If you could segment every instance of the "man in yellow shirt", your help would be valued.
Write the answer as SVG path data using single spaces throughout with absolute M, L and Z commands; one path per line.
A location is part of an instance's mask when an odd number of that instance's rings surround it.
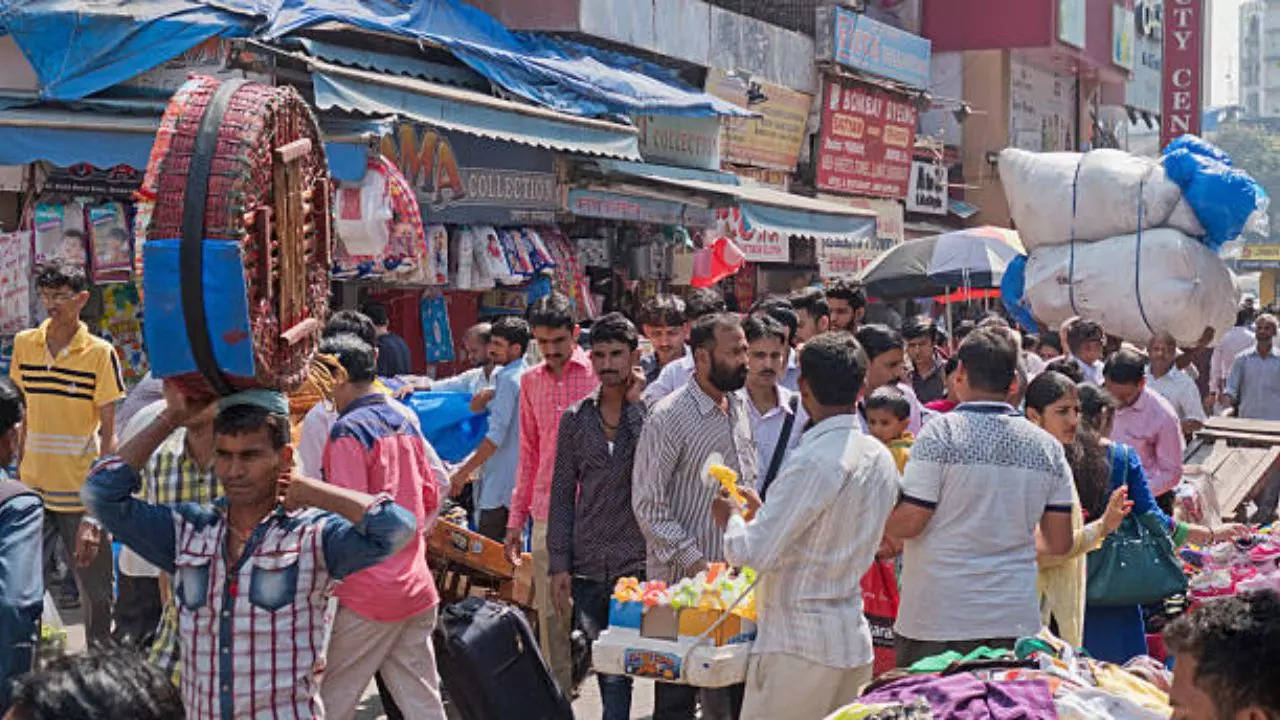
M 74 548 L 75 576 L 85 610 L 86 636 L 92 645 L 106 644 L 110 633 L 112 590 L 112 560 L 110 552 L 99 552 L 106 543 L 99 525 L 85 514 L 79 495 L 92 462 L 99 456 L 114 452 L 115 426 L 115 402 L 126 394 L 117 355 L 109 343 L 91 335 L 79 316 L 89 298 L 87 279 L 82 268 L 54 261 L 38 270 L 36 279 L 37 293 L 50 318 L 37 327 L 16 335 L 10 376 L 26 397 L 28 412 L 21 443 L 19 478 L 41 496 L 46 507 L 44 526 L 46 564 L 53 558 L 48 549 L 58 536 L 67 548 Z

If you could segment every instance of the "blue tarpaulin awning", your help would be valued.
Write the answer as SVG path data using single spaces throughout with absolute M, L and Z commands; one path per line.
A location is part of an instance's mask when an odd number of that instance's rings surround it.
M 43 161 L 62 168 L 86 162 L 101 169 L 123 164 L 140 170 L 145 169 L 160 121 L 159 115 L 132 115 L 33 107 L 0 109 L 0 166 L 22 165 Z M 331 174 L 335 179 L 355 181 L 363 177 L 367 164 L 366 139 L 356 132 L 368 130 L 365 125 L 337 125 L 333 129 L 326 127 L 326 136 L 336 138 L 325 143 Z
M 392 76 L 310 60 L 316 106 L 322 110 L 334 109 L 371 115 L 397 116 L 473 135 L 568 152 L 639 160 L 636 130 L 631 127 L 598 120 L 576 117 L 448 86 L 407 77 Z
M 595 163 L 607 174 L 612 173 L 727 197 L 739 208 L 746 224 L 785 236 L 811 237 L 817 239 L 838 239 L 858 241 L 874 239 L 876 212 L 794 194 L 758 185 L 742 184 L 735 175 L 653 164 L 602 160 Z

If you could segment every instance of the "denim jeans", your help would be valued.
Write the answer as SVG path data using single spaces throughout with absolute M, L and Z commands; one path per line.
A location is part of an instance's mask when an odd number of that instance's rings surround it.
M 572 594 L 576 624 L 593 640 L 608 626 L 609 599 L 615 583 L 574 577 L 572 581 Z M 596 674 L 603 708 L 602 720 L 629 720 L 632 694 L 632 679 L 627 676 Z

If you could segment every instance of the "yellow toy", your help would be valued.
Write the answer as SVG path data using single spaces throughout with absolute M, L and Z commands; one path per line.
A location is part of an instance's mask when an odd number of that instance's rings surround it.
M 744 507 L 746 506 L 746 501 L 738 489 L 737 484 L 738 476 L 736 472 L 731 468 L 722 464 L 718 464 L 712 463 L 708 469 L 708 475 L 719 483 L 737 503 Z

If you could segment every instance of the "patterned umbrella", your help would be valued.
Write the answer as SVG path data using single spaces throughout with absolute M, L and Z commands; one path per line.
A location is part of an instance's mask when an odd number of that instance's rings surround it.
M 983 226 L 907 241 L 887 251 L 864 269 L 859 278 L 871 296 L 886 299 L 943 295 L 959 288 L 999 288 L 1005 269 L 1014 258 L 1026 254 L 1017 232 L 992 226 Z

